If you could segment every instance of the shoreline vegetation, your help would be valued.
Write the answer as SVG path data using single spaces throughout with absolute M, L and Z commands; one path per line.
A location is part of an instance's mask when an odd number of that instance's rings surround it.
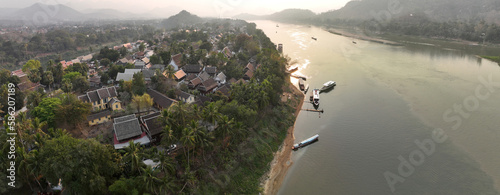
M 293 163 L 291 160 L 292 151 L 291 147 L 293 146 L 295 138 L 294 133 L 295 123 L 298 116 L 299 115 L 304 102 L 304 94 L 296 87 L 288 81 L 289 89 L 290 93 L 284 93 L 282 96 L 282 101 L 287 101 L 292 104 L 291 106 L 295 108 L 294 118 L 295 117 L 293 126 L 288 128 L 286 136 L 278 150 L 274 153 L 274 157 L 270 164 L 270 168 L 268 172 L 262 176 L 260 185 L 264 195 L 271 194 L 277 194 L 286 175 L 288 170 Z

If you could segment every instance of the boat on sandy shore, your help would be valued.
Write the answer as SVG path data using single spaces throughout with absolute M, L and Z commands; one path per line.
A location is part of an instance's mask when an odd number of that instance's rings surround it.
M 324 83 L 322 89 L 321 87 L 320 91 L 324 91 L 334 87 L 335 85 L 336 87 L 336 82 L 334 81 L 327 81 L 329 82 Z
M 294 145 L 292 148 L 294 150 L 296 150 L 302 147 L 304 147 L 310 144 L 315 142 L 319 139 L 319 135 L 317 134 L 299 143 Z

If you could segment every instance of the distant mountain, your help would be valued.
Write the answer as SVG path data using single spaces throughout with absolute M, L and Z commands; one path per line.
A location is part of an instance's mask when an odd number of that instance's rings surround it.
M 189 25 L 193 25 L 201 23 L 205 22 L 204 21 L 203 19 L 184 10 L 183 10 L 177 14 L 166 19 L 161 22 L 161 26 L 167 29 L 177 28 Z
M 356 19 L 367 20 L 387 17 L 396 18 L 403 16 L 407 16 L 416 14 L 420 15 L 424 15 L 430 19 L 439 22 L 461 20 L 465 21 L 486 19 L 489 22 L 500 22 L 500 1 L 496 0 L 476 0 L 472 1 L 468 0 L 401 0 L 397 1 L 389 0 L 360 0 L 356 1 L 350 1 L 341 9 L 320 14 L 318 17 L 324 19 Z
M 16 20 L 20 20 L 25 21 L 28 23 L 51 23 L 63 21 L 80 21 L 86 19 L 85 15 L 67 6 L 61 4 L 53 5 L 49 5 L 40 3 L 36 3 L 26 8 L 16 10 L 3 19 Z
M 311 19 L 314 19 L 317 15 L 313 12 L 309 10 L 301 9 L 287 9 L 273 14 L 267 15 L 263 15 L 261 16 L 249 14 L 245 13 L 234 16 L 232 17 L 236 19 L 249 20 L 270 20 L 286 22 L 298 22 Z
M 316 14 L 313 12 L 309 10 L 303 9 L 288 9 L 269 15 L 265 17 L 267 19 L 279 21 L 299 21 L 314 18 L 316 17 Z

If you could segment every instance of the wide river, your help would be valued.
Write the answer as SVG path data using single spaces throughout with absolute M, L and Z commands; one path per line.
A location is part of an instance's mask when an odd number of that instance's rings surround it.
M 296 143 L 315 134 L 321 135 L 318 142 L 294 152 L 292 156 L 293 163 L 280 189 L 279 194 L 477 194 L 499 194 L 500 183 L 500 66 L 496 63 L 479 59 L 471 53 L 450 49 L 443 49 L 425 45 L 392 46 L 353 39 L 333 34 L 316 27 L 279 23 L 268 21 L 252 21 L 269 36 L 275 44 L 282 43 L 286 55 L 297 60 L 300 69 L 298 73 L 306 76 L 311 89 L 321 87 L 324 82 L 334 80 L 338 85 L 330 92 L 321 94 L 320 109 L 325 109 L 323 114 L 302 111 L 296 120 L 295 133 Z M 306 103 L 302 108 L 312 108 L 312 104 Z

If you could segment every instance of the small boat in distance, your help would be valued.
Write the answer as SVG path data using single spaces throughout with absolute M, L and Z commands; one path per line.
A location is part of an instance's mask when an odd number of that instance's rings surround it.
M 278 23 L 276 26 L 277 27 L 279 27 Z
M 325 83 L 324 82 L 323 86 L 320 91 L 324 91 L 329 89 L 335 86 L 336 86 L 336 82 L 334 81 L 329 81 Z
M 318 106 L 319 106 L 319 102 L 320 96 L 319 97 L 320 90 L 318 89 L 314 89 L 313 92 L 313 105 Z
M 299 143 L 294 145 L 292 148 L 294 150 L 296 150 L 302 147 L 304 147 L 312 143 L 313 143 L 318 140 L 319 136 L 318 134 L 315 135 Z
M 295 67 L 288 70 L 291 74 L 292 73 L 298 71 L 298 67 Z
M 352 41 L 352 43 L 357 44 L 357 42 L 356 41 Z
M 310 37 L 314 40 L 317 40 L 317 38 L 315 37 Z
M 301 91 L 304 91 L 305 87 L 303 79 L 299 79 L 299 83 L 298 84 Z

